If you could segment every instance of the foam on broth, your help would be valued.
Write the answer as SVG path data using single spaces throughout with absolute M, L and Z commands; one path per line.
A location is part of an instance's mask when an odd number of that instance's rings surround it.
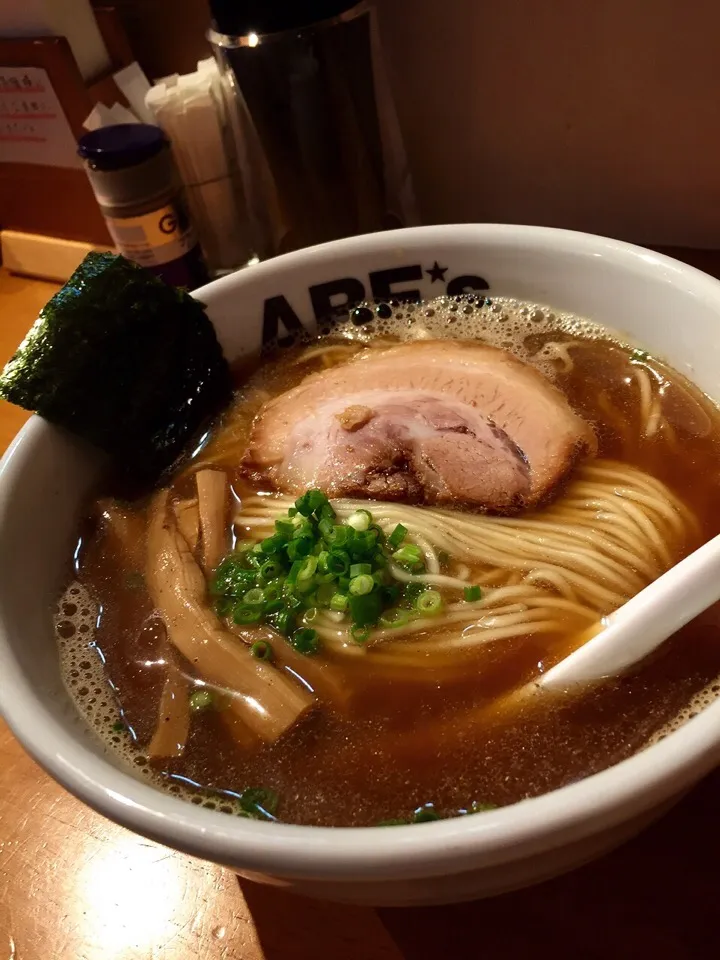
M 500 644 L 481 661 L 465 655 L 452 681 L 441 671 L 428 670 L 420 677 L 366 675 L 349 665 L 346 679 L 360 700 L 352 718 L 324 709 L 277 743 L 248 758 L 239 753 L 215 715 L 205 714 L 194 721 L 185 759 L 148 764 L 143 751 L 155 724 L 162 676 L 152 624 L 152 605 L 141 587 L 128 585 L 114 558 L 91 535 L 82 556 L 81 583 L 71 583 L 61 601 L 55 623 L 65 683 L 79 710 L 111 750 L 142 775 L 194 802 L 233 811 L 232 792 L 259 785 L 275 788 L 281 796 L 280 818 L 308 824 L 361 825 L 406 815 L 429 801 L 445 814 L 466 809 L 473 800 L 504 805 L 552 789 L 605 768 L 676 728 L 720 694 L 720 611 L 713 609 L 680 632 L 655 659 L 634 675 L 608 684 L 579 699 L 534 698 L 509 716 L 489 716 L 478 724 L 478 693 L 472 670 L 482 664 L 483 679 L 497 669 L 501 677 L 529 677 L 548 651 L 531 637 L 509 658 Z M 578 411 L 596 423 L 602 455 L 637 465 L 665 482 L 697 512 L 705 541 L 720 531 L 713 507 L 720 491 L 720 416 L 714 405 L 674 370 L 624 345 L 607 330 L 586 320 L 517 301 L 469 297 L 409 305 L 362 306 L 350 318 L 322 325 L 320 333 L 358 346 L 385 338 L 446 337 L 481 340 L 511 352 L 555 381 Z M 270 353 L 243 388 L 228 428 L 219 427 L 198 456 L 206 457 L 232 439 L 241 444 L 250 419 L 263 396 L 278 394 L 319 366 L 293 363 L 302 347 Z M 643 438 L 633 435 L 632 425 L 644 397 L 635 369 L 652 378 L 673 433 Z M 567 343 L 581 341 L 572 351 L 574 369 L 568 373 Z

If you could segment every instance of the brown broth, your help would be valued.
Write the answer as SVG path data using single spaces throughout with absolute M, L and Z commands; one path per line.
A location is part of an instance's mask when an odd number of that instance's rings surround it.
M 194 801 L 203 803 L 213 791 L 236 791 L 258 784 L 276 790 L 281 797 L 280 819 L 304 824 L 363 825 L 407 815 L 429 801 L 444 815 L 465 809 L 474 801 L 506 805 L 588 776 L 640 750 L 720 675 L 720 606 L 692 622 L 634 674 L 606 684 L 579 699 L 534 697 L 517 709 L 493 713 L 486 709 L 500 694 L 522 685 L 557 658 L 557 637 L 531 636 L 456 654 L 451 663 L 433 662 L 423 669 L 381 668 L 366 658 L 341 657 L 323 652 L 345 695 L 324 702 L 277 743 L 248 753 L 238 749 L 216 712 L 195 715 L 183 758 L 153 763 L 170 790 L 175 776 L 202 786 Z M 525 337 L 524 347 L 555 369 L 556 381 L 575 409 L 596 425 L 601 455 L 637 466 L 664 482 L 699 516 L 703 542 L 720 532 L 720 413 L 698 390 L 667 366 L 604 337 L 579 337 L 561 329 Z M 94 640 L 105 658 L 106 675 L 140 748 L 149 741 L 157 722 L 158 705 L 164 677 L 164 631 L 133 568 L 91 523 L 84 532 L 80 579 L 103 608 Z M 264 400 L 292 386 L 322 362 L 298 363 L 304 348 L 294 348 L 262 363 L 257 369 L 239 371 L 238 400 L 194 462 L 211 461 L 228 469 L 238 499 L 248 493 L 247 483 L 236 470 L 253 415 Z M 657 380 L 663 391 L 663 413 L 670 426 L 651 437 L 640 437 L 641 390 L 634 371 L 640 369 Z M 565 374 L 563 357 L 547 343 L 572 343 L 573 370 Z M 182 470 L 175 482 L 179 493 L 188 482 Z

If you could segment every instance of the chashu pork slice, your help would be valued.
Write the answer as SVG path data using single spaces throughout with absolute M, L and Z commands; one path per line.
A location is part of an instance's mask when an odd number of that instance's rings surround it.
M 242 467 L 275 489 L 294 494 L 316 487 L 332 497 L 358 497 L 471 508 L 509 514 L 540 504 L 551 497 L 579 459 L 596 451 L 593 428 L 573 411 L 562 393 L 535 369 L 503 351 L 477 343 L 443 340 L 412 342 L 385 349 L 372 349 L 344 364 L 307 377 L 299 385 L 267 403 L 255 419 Z

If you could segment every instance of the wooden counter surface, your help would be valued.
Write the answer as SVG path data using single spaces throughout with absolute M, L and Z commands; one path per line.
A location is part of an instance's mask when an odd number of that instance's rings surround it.
M 546 957 L 574 960 L 714 960 L 720 956 L 720 772 L 710 777 L 660 822 L 611 855 L 572 874 L 528 890 L 487 901 L 448 907 L 375 911 L 315 902 L 243 881 L 217 867 L 194 860 L 136 836 L 93 813 L 55 784 L 29 759 L 0 720 L 0 960 L 320 960 L 535 960 Z M 0 364 L 6 361 L 53 290 L 53 285 L 16 278 L 0 270 Z M 25 419 L 24 413 L 0 401 L 0 447 L 4 449 Z M 699 265 L 713 270 L 719 258 L 701 254 Z

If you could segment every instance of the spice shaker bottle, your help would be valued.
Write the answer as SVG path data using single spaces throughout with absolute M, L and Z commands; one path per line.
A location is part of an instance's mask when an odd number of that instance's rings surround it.
M 335 238 L 417 223 L 414 196 L 404 148 L 383 63 L 374 11 L 367 3 L 348 0 L 210 0 L 214 26 L 209 35 L 223 78 L 253 231 L 254 248 L 264 257 Z
M 120 124 L 97 129 L 83 136 L 79 141 L 78 152 L 84 160 L 87 174 L 109 231 L 120 253 L 150 270 L 170 284 L 193 289 L 208 282 L 209 278 L 195 231 L 189 218 L 180 180 L 167 139 L 159 127 L 143 124 Z

